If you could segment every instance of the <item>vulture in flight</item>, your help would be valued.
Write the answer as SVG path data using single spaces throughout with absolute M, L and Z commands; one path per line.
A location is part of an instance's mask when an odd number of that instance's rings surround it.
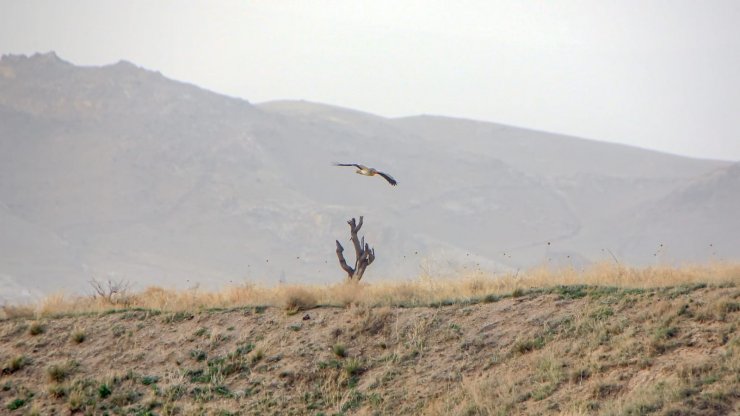
M 387 174 L 379 171 L 373 168 L 370 168 L 360 164 L 345 164 L 335 163 L 335 166 L 353 166 L 357 168 L 356 173 L 367 176 L 372 176 L 379 175 L 389 182 L 392 186 L 396 186 L 397 182 L 394 178 Z

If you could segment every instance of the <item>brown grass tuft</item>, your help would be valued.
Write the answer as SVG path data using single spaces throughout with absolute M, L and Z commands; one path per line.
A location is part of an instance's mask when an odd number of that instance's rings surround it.
M 35 307 L 31 305 L 5 305 L 0 308 L 0 320 L 25 319 L 29 319 L 35 317 Z
M 20 355 L 7 360 L 2 366 L 0 370 L 0 375 L 12 374 L 20 370 L 24 367 L 29 363 L 29 359 L 25 355 Z
M 287 286 L 279 289 L 280 293 L 279 297 L 281 306 L 289 315 L 313 308 L 317 305 L 317 295 L 307 288 L 298 286 Z

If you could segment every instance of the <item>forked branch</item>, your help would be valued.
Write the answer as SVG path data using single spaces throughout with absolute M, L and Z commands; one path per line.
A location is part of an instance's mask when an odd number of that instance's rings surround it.
M 364 237 L 360 238 L 357 235 L 363 224 L 363 216 L 359 216 L 359 223 L 353 218 L 348 221 L 350 227 L 351 239 L 355 249 L 356 257 L 354 268 L 348 265 L 343 254 L 344 249 L 337 239 L 336 244 L 336 252 L 341 267 L 347 274 L 349 281 L 359 282 L 368 266 L 374 261 L 375 257 L 374 249 L 370 248 L 369 244 L 365 243 Z

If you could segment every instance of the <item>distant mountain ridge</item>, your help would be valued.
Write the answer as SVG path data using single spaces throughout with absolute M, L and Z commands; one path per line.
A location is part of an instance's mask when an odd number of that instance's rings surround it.
M 740 190 L 738 164 L 681 157 L 621 145 L 585 140 L 491 123 L 431 116 L 392 119 L 339 107 L 300 101 L 281 101 L 254 105 L 245 100 L 222 96 L 125 62 L 101 67 L 78 67 L 49 54 L 0 58 L 0 233 L 0 278 L 24 286 L 31 294 L 62 290 L 84 290 L 88 279 L 113 277 L 130 280 L 137 285 L 218 286 L 231 282 L 334 282 L 342 278 L 333 249 L 334 240 L 348 237 L 346 219 L 364 214 L 366 240 L 377 249 L 378 259 L 368 270 L 366 280 L 417 276 L 420 272 L 437 274 L 514 269 L 543 264 L 580 264 L 607 259 L 605 249 L 628 264 L 740 259 Z M 387 171 L 400 181 L 398 187 L 330 165 L 334 162 L 362 163 Z M 0 289 L 0 300 L 17 296 L 17 289 Z M 665 247 L 660 258 L 654 254 L 659 243 Z

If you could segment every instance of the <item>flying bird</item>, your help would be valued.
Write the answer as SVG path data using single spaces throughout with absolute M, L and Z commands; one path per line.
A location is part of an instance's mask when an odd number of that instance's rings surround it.
M 363 165 L 357 164 L 345 164 L 335 163 L 335 166 L 353 166 L 357 168 L 356 173 L 367 176 L 372 176 L 379 175 L 389 182 L 392 186 L 396 186 L 397 182 L 394 178 L 387 174 L 379 171 L 373 168 L 370 168 Z

